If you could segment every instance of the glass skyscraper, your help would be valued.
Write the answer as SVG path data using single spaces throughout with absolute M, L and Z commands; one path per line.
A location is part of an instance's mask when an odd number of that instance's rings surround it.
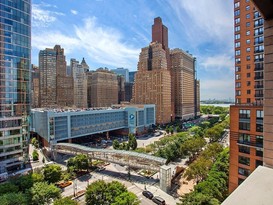
M 1 0 L 0 3 L 0 81 L 0 174 L 3 173 L 17 170 L 24 167 L 24 163 L 27 158 L 29 127 L 30 99 L 30 83 L 31 33 L 31 0 Z

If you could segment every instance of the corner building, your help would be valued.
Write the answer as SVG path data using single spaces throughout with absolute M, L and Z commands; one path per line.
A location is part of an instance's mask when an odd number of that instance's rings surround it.
M 264 114 L 263 110 L 264 68 L 264 28 L 263 26 L 264 20 L 252 2 L 248 0 L 234 0 L 234 9 L 235 63 L 235 94 L 236 104 L 230 107 L 230 158 L 229 181 L 229 192 L 231 192 L 249 176 L 259 165 L 263 165 L 264 146 L 263 135 L 263 126 Z
M 0 0 L 0 77 L 1 75 L 0 86 L 1 91 L 0 94 L 0 181 L 3 173 L 11 172 L 19 169 L 24 168 L 24 162 L 26 162 L 28 158 L 28 147 L 29 125 L 30 103 L 30 92 L 31 88 L 30 84 L 31 68 L 31 0 L 20 0 L 14 1 Z

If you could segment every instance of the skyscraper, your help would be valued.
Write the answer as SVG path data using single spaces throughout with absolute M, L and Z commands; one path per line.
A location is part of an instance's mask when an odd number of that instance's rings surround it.
M 235 52 L 235 94 L 236 104 L 230 107 L 230 117 L 231 121 L 230 126 L 230 159 L 229 182 L 229 191 L 231 192 L 258 166 L 263 164 L 263 148 L 264 144 L 263 137 L 263 121 L 264 117 L 263 106 L 264 71 L 264 29 L 263 25 L 264 21 L 260 14 L 251 1 L 239 0 L 234 0 L 234 18 Z
M 1 75 L 0 88 L 1 86 L 0 103 L 1 108 L 0 111 L 0 173 L 16 170 L 23 167 L 24 163 L 27 159 L 29 128 L 30 98 L 30 91 L 31 49 L 31 6 L 29 0 L 19 0 L 15 1 L 0 1 L 0 64 Z
M 40 80 L 40 95 L 41 107 L 62 107 L 66 106 L 70 107 L 73 106 L 74 101 L 74 97 L 70 94 L 73 93 L 73 79 L 72 75 L 67 75 L 67 69 L 65 57 L 64 53 L 64 49 L 59 45 L 55 45 L 54 49 L 48 48 L 39 52 L 39 58 Z
M 79 108 L 87 108 L 87 77 L 85 72 L 86 68 L 85 66 L 87 65 L 85 62 L 84 66 L 74 59 L 71 59 L 70 62 L 70 66 L 72 70 L 72 71 L 74 86 L 73 91 L 74 89 L 74 105 Z
M 36 108 L 40 107 L 40 103 L 39 94 L 40 90 L 39 89 L 40 79 L 40 75 L 39 68 L 36 66 L 32 65 L 32 69 L 31 72 L 32 70 L 31 87 L 31 96 L 32 100 L 31 105 L 32 108 Z
M 110 70 L 118 75 L 120 75 L 124 77 L 125 81 L 125 82 L 129 82 L 129 70 L 126 68 L 119 68 L 115 69 Z

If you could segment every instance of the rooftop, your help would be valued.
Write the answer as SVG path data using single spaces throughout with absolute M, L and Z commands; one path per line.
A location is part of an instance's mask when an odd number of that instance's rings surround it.
M 245 180 L 240 186 L 232 192 L 229 196 L 222 204 L 223 205 L 232 205 L 236 204 L 245 205 L 258 205 L 256 204 L 265 205 L 272 205 L 273 199 L 273 169 L 267 167 L 261 166 L 260 166 L 256 169 L 255 169 L 253 173 L 247 178 Z

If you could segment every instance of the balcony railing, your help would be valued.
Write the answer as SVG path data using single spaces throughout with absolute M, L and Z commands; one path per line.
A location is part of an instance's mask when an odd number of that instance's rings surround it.
M 263 148 L 263 144 L 261 143 L 257 143 L 249 141 L 247 141 L 237 140 L 237 144 L 240 145 L 252 147 Z
M 254 88 L 259 89 L 264 88 L 264 86 L 262 85 L 255 85 Z
M 263 76 L 255 76 L 254 79 L 256 80 L 263 79 Z
M 263 94 L 255 94 L 255 97 L 260 98 L 264 97 L 263 96 Z

